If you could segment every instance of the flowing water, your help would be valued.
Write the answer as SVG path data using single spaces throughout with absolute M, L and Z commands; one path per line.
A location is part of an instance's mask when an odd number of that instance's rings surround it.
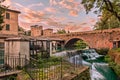
M 91 80 L 117 80 L 117 76 L 113 70 L 109 67 L 107 63 L 105 63 L 104 58 L 104 56 L 100 55 L 93 49 L 88 49 L 90 50 L 84 50 L 81 55 L 76 55 L 72 57 L 69 59 L 71 63 L 74 57 L 76 57 L 80 58 L 82 55 L 82 61 L 83 65 L 85 65 L 90 66 L 90 70 Z M 81 62 L 79 60 L 78 59 L 77 63 Z

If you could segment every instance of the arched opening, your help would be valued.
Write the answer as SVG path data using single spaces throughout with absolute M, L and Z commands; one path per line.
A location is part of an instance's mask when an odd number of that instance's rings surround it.
M 70 39 L 65 45 L 65 48 L 68 49 L 84 49 L 89 47 L 87 43 L 83 40 L 78 38 L 72 38 L 74 39 Z

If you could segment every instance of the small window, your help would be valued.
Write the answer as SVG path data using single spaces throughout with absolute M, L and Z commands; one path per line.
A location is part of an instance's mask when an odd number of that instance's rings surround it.
M 0 49 L 4 49 L 4 43 L 0 42 Z
M 10 19 L 10 13 L 6 13 L 6 19 Z
M 10 30 L 10 25 L 8 24 L 6 24 L 6 30 Z

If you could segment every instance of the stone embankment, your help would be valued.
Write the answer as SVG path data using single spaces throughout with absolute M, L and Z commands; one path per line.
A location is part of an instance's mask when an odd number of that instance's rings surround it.
M 116 50 L 113 50 L 109 51 L 109 54 L 114 62 L 118 64 L 120 64 L 120 51 Z

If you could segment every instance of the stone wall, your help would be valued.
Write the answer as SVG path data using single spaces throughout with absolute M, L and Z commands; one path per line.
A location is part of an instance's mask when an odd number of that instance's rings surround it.
M 53 29 L 47 29 L 43 30 L 43 36 L 51 36 L 53 33 Z
M 35 36 L 41 36 L 42 34 L 43 27 L 42 26 L 34 25 L 36 26 L 31 26 L 31 36 L 37 37 Z
M 81 69 L 80 68 L 80 72 L 77 74 L 72 74 L 68 76 L 63 77 L 63 79 L 61 80 L 90 80 L 90 76 L 89 67 L 86 66 L 84 67 Z
M 25 59 L 29 60 L 30 55 L 29 52 L 29 41 L 15 40 L 6 40 L 5 43 L 5 53 L 4 54 L 6 58 L 4 58 L 4 61 L 6 62 L 3 62 L 11 66 L 12 67 L 17 67 L 17 65 L 24 66 L 25 64 Z M 15 59 L 15 62 L 12 60 Z
M 120 64 L 120 52 L 116 50 L 112 50 L 108 52 L 108 53 L 112 59 L 115 63 Z
M 114 29 L 102 30 L 89 31 L 85 32 L 78 32 L 63 34 L 54 34 L 51 36 L 48 37 L 59 38 L 65 40 L 65 45 L 72 39 L 76 39 L 76 40 L 80 39 L 87 43 L 90 48 L 98 48 L 96 49 L 103 48 L 111 48 L 109 49 L 113 48 L 113 42 L 116 41 L 120 41 L 120 28 L 116 28 L 118 29 Z M 70 42 L 69 44 L 71 44 Z
M 72 79 L 70 80 L 90 80 L 90 75 L 89 68 L 85 70 L 78 75 L 76 76 Z

